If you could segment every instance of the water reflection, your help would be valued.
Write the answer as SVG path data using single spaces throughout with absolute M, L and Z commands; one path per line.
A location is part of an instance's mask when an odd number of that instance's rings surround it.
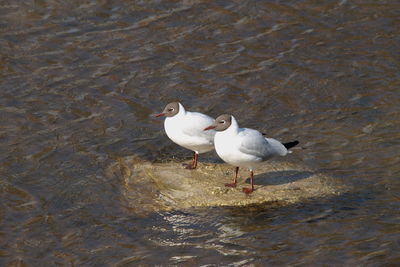
M 213 223 L 211 218 L 218 219 L 217 215 L 211 214 L 211 217 L 208 211 L 197 210 L 200 212 L 195 214 L 181 213 L 172 213 L 162 214 L 163 219 L 168 222 L 173 232 L 173 237 L 168 240 L 158 239 L 156 243 L 166 246 L 172 246 L 187 247 L 187 251 L 183 253 L 184 255 L 178 257 L 181 262 L 189 263 L 192 258 L 198 258 L 197 261 L 210 263 L 211 262 L 200 257 L 199 252 L 213 255 L 213 254 L 217 253 L 222 256 L 226 257 L 251 255 L 252 253 L 244 247 L 238 244 L 235 240 L 239 240 L 245 233 L 238 228 L 235 224 L 231 224 L 218 222 Z M 236 266 L 241 266 L 252 260 L 250 259 L 231 263 Z M 189 256 L 185 254 L 190 253 L 190 252 L 195 253 Z M 204 225 L 205 221 L 209 222 L 205 225 Z M 174 260 L 178 259 L 174 256 Z

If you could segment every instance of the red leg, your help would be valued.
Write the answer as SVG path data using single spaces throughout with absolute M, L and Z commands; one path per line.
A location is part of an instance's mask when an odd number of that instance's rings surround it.
M 235 172 L 235 177 L 233 183 L 228 183 L 224 185 L 227 187 L 231 187 L 235 188 L 237 185 L 237 179 L 239 168 L 240 167 L 236 167 Z
M 250 174 L 250 176 L 251 188 L 243 188 L 242 191 L 247 194 L 249 194 L 253 192 L 254 190 L 253 176 L 253 172 L 251 169 Z
M 186 169 L 196 169 L 198 160 L 198 154 L 195 152 L 193 152 L 193 156 L 192 163 L 190 164 L 184 163 L 183 166 L 185 166 Z
M 194 161 L 192 166 L 193 168 L 191 169 L 196 169 L 197 168 L 198 158 L 198 153 L 194 152 Z

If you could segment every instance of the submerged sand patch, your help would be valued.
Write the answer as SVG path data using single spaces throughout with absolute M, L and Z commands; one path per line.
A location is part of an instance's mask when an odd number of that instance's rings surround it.
M 302 166 L 288 163 L 276 162 L 267 162 L 255 172 L 255 191 L 249 195 L 242 193 L 242 187 L 249 186 L 248 179 L 249 172 L 245 169 L 239 172 L 239 181 L 237 189 L 225 187 L 225 183 L 231 182 L 234 174 L 234 167 L 226 164 L 214 164 L 201 162 L 196 170 L 188 170 L 183 168 L 181 163 L 174 162 L 160 163 L 153 163 L 133 157 L 129 157 L 120 160 L 109 168 L 109 175 L 119 176 L 123 184 L 123 194 L 129 207 L 137 211 L 143 210 L 154 211 L 159 210 L 182 209 L 193 207 L 226 206 L 240 206 L 264 204 L 279 205 L 287 205 L 310 199 L 336 196 L 348 191 L 344 185 L 339 184 L 333 179 L 322 174 L 316 173 Z

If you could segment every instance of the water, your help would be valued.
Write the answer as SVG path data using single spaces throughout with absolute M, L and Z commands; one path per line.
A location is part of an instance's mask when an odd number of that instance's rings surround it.
M 0 263 L 4 266 L 134 266 L 138 265 L 221 266 L 397 266 L 400 261 L 400 228 L 399 99 L 400 4 L 395 1 L 87 1 L 4 1 L 0 3 L 0 44 L 1 48 L 0 81 L 1 236 Z M 142 200 L 133 209 L 121 193 L 122 182 L 104 174 L 107 167 L 124 157 L 134 155 L 153 161 L 172 159 L 183 162 L 191 153 L 172 144 L 163 133 L 161 121 L 149 119 L 150 114 L 161 111 L 165 104 L 178 99 L 189 109 L 217 116 L 223 113 L 234 113 L 241 126 L 256 128 L 280 140 L 299 139 L 302 148 L 284 159 L 329 175 L 355 189 L 337 198 L 313 200 L 284 208 L 257 207 L 247 208 L 211 208 L 153 213 L 141 212 Z M 215 160 L 215 154 L 210 154 L 204 160 Z

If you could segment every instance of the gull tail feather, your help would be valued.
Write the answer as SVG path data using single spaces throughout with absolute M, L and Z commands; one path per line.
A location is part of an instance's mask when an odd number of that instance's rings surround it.
M 294 141 L 285 143 L 282 144 L 284 145 L 286 149 L 289 149 L 299 144 L 299 141 L 297 140 Z

